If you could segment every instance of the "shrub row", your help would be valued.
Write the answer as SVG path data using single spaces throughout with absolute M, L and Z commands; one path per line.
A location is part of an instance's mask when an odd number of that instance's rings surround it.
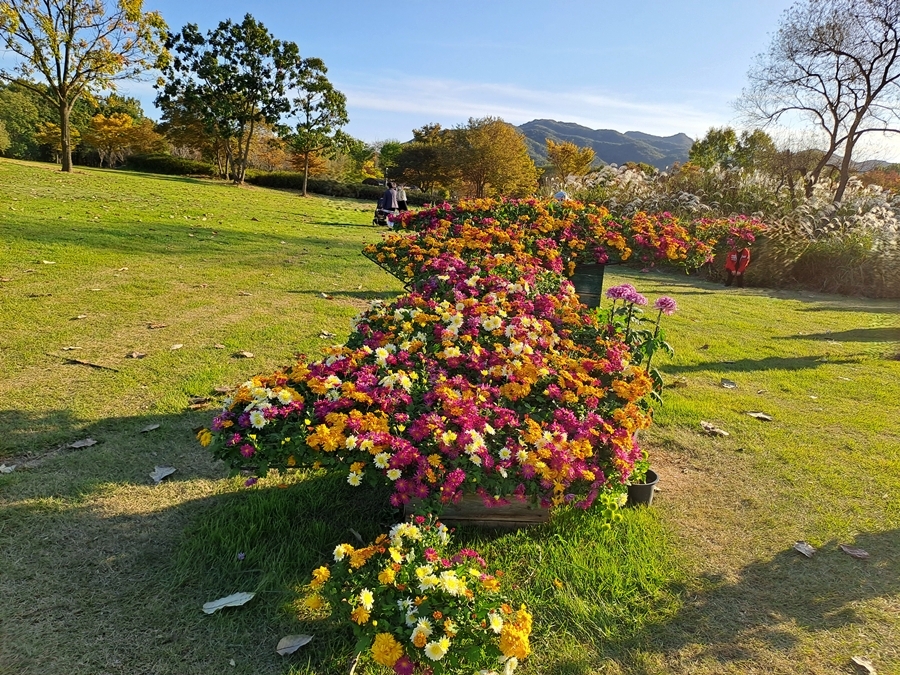
M 140 171 L 169 175 L 193 175 L 216 176 L 216 168 L 212 165 L 204 162 L 181 158 L 165 154 L 153 154 L 151 155 L 136 155 L 128 158 L 125 168 Z
M 332 180 L 309 178 L 307 185 L 307 191 L 316 194 L 339 197 L 344 197 L 377 201 L 385 190 L 382 186 L 369 185 L 360 183 L 350 184 Z M 299 172 L 282 171 L 274 172 L 248 172 L 245 178 L 247 182 L 263 187 L 298 190 L 303 190 L 303 174 Z M 422 194 L 408 193 L 408 204 L 422 206 L 431 202 L 427 195 Z

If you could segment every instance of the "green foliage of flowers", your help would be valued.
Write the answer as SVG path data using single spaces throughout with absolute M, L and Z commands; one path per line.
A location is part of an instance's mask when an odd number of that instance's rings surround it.
M 402 675 L 427 668 L 436 675 L 447 673 L 492 673 L 499 664 L 505 675 L 511 674 L 530 653 L 531 615 L 522 604 L 517 611 L 501 593 L 502 571 L 490 571 L 486 562 L 475 550 L 464 548 L 451 554 L 449 529 L 432 517 L 416 516 L 407 522 L 395 525 L 387 535 L 382 534 L 370 545 L 359 548 L 343 542 L 334 549 L 334 564 L 313 570 L 305 605 L 316 613 L 327 609 L 352 625 L 357 639 L 356 651 Z

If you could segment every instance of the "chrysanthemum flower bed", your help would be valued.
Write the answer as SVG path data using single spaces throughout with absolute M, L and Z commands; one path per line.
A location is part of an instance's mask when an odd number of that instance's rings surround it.
M 359 548 L 345 542 L 334 549 L 334 561 L 313 571 L 305 603 L 315 614 L 329 610 L 351 625 L 357 638 L 356 650 L 362 657 L 391 668 L 399 675 L 410 675 L 414 672 L 451 673 L 513 673 L 520 661 L 529 655 L 532 617 L 524 606 L 516 609 L 501 594 L 502 571 L 491 571 L 483 558 L 475 550 L 463 549 L 451 554 L 449 530 L 434 518 L 418 516 L 393 527 L 387 535 L 381 535 L 370 545 Z
M 500 200 L 483 199 L 463 201 L 455 205 L 443 204 L 427 210 L 403 213 L 393 219 L 397 234 L 387 234 L 384 242 L 367 247 L 366 254 L 405 280 L 414 277 L 416 264 L 439 252 L 451 250 L 465 259 L 481 255 L 484 251 L 503 252 L 527 251 L 541 260 L 548 269 L 571 275 L 576 264 L 634 262 L 644 266 L 664 264 L 687 270 L 697 268 L 710 258 L 718 241 L 724 236 L 761 234 L 766 228 L 760 221 L 743 216 L 730 219 L 704 219 L 685 221 L 669 213 L 651 214 L 640 212 L 629 218 L 615 217 L 604 207 L 571 200 Z M 416 233 L 411 237 L 402 231 Z
M 448 253 L 422 264 L 425 275 L 415 290 L 387 304 L 376 304 L 360 316 L 346 346 L 330 348 L 325 358 L 314 362 L 300 361 L 291 368 L 244 383 L 201 439 L 236 471 L 251 468 L 262 476 L 270 469 L 321 465 L 346 472 L 349 484 L 380 481 L 392 486 L 391 502 L 398 507 L 416 498 L 424 508 L 454 502 L 465 493 L 478 493 L 488 506 L 528 497 L 547 505 L 571 501 L 587 509 L 602 490 L 621 489 L 641 455 L 633 433 L 650 425 L 650 414 L 644 402 L 653 385 L 645 370 L 631 365 L 631 351 L 620 331 L 611 331 L 581 305 L 567 280 L 541 266 L 530 255 L 486 255 L 477 266 Z

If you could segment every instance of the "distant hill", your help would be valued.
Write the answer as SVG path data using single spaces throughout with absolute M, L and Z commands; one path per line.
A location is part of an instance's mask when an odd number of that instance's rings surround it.
M 549 164 L 546 153 L 546 139 L 550 138 L 556 142 L 571 142 L 582 147 L 591 147 L 595 152 L 599 164 L 623 164 L 627 162 L 644 162 L 663 170 L 676 162 L 685 163 L 694 140 L 682 133 L 667 137 L 662 137 L 635 131 L 621 132 L 604 129 L 594 130 L 577 124 L 544 119 L 530 121 L 518 127 L 525 137 L 530 156 L 539 165 Z

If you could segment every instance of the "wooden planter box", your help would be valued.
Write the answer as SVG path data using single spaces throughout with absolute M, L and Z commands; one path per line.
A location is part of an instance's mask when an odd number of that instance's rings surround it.
M 492 507 L 486 507 L 479 495 L 464 495 L 458 503 L 445 505 L 439 517 L 440 521 L 448 525 L 471 525 L 488 528 L 502 528 L 515 529 L 549 522 L 550 510 L 528 501 L 512 500 L 509 504 Z M 408 516 L 415 512 L 416 502 L 409 502 L 404 509 L 404 514 Z

